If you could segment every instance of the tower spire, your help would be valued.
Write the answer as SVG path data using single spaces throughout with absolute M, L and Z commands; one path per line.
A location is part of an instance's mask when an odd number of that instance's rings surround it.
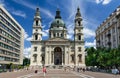
M 55 19 L 57 18 L 61 19 L 60 12 L 59 8 L 57 8 Z
M 40 12 L 38 7 L 37 6 L 35 16 L 40 16 Z
M 81 17 L 80 8 L 78 6 L 77 10 L 76 17 Z

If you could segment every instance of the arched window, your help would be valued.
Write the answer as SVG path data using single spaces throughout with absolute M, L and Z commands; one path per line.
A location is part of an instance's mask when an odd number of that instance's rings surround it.
M 38 35 L 35 35 L 35 40 L 39 39 L 38 38 Z
M 63 37 L 63 34 L 61 32 L 61 37 Z
M 41 61 L 43 61 L 45 60 L 44 54 L 41 54 L 41 58 L 42 56 Z
M 37 47 L 34 47 L 34 51 L 37 51 Z
M 37 54 L 34 54 L 33 57 L 34 58 L 33 62 L 37 62 Z
M 81 40 L 81 36 L 79 34 L 78 39 L 79 40 Z
M 81 51 L 81 47 L 78 47 L 78 51 L 80 52 Z
M 44 61 L 44 56 L 42 56 L 42 61 Z
M 79 61 L 77 62 L 82 62 L 82 55 L 80 53 L 78 56 Z
M 56 22 L 59 23 L 59 21 Z
M 71 57 L 71 62 L 74 62 L 74 54 L 72 54 Z
M 54 32 L 53 36 L 55 37 L 56 36 Z
M 79 22 L 81 21 L 78 21 L 78 25 L 79 27 L 81 23 Z
M 38 26 L 38 20 L 36 20 L 36 26 Z
M 57 33 L 57 37 L 59 37 L 59 33 Z

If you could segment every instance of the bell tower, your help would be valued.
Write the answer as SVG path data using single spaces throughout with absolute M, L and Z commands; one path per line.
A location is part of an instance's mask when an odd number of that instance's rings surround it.
M 75 18 L 75 24 L 74 31 L 75 41 L 84 41 L 83 30 L 82 19 L 79 7 L 78 6 L 77 11 Z
M 39 8 L 36 8 L 36 12 L 34 17 L 33 28 L 33 38 L 31 38 L 35 41 L 41 41 L 42 39 L 42 31 L 41 20 Z
M 74 60 L 76 61 L 74 61 L 76 66 L 77 65 L 85 66 L 85 56 L 84 49 L 85 51 L 84 46 L 84 37 L 83 30 L 82 19 L 79 7 L 77 9 L 77 12 L 75 16 L 75 21 L 74 34 L 74 43 L 75 55 L 74 59 L 75 58 Z

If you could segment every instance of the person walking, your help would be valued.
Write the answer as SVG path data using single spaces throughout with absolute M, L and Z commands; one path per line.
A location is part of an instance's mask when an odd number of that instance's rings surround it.
M 47 73 L 45 65 L 42 70 L 44 74 L 44 78 L 46 73 Z

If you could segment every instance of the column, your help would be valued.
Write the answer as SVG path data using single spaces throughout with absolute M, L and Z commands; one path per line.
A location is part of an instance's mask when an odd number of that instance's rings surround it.
M 69 59 L 70 61 L 69 57 L 70 53 L 69 54 L 70 50 L 69 52 L 70 48 L 69 50 L 70 47 L 68 47 L 68 66 L 69 64 Z
M 54 66 L 54 53 L 53 51 L 52 56 L 53 60 L 52 63 Z
M 49 55 L 50 57 L 49 53 L 51 52 L 47 51 L 48 58 L 47 56 L 48 60 L 48 62 L 47 62 L 49 66 L 49 62 L 50 61 L 49 57 L 50 59 Z
M 67 59 L 68 61 L 67 55 L 68 57 L 67 52 L 67 47 L 65 46 L 64 52 L 65 50 L 64 54 L 65 58 L 64 61 L 64 65 L 67 65 Z
M 49 56 L 49 63 L 51 66 L 51 51 L 50 49 Z
M 45 56 L 45 65 L 48 65 L 48 58 L 49 60 L 48 55 L 48 47 L 46 47 Z
M 62 66 L 63 64 L 63 57 L 64 59 L 63 52 L 65 51 L 62 51 Z
M 75 66 L 77 66 L 77 47 L 75 45 L 75 60 L 74 58 L 75 62 Z

